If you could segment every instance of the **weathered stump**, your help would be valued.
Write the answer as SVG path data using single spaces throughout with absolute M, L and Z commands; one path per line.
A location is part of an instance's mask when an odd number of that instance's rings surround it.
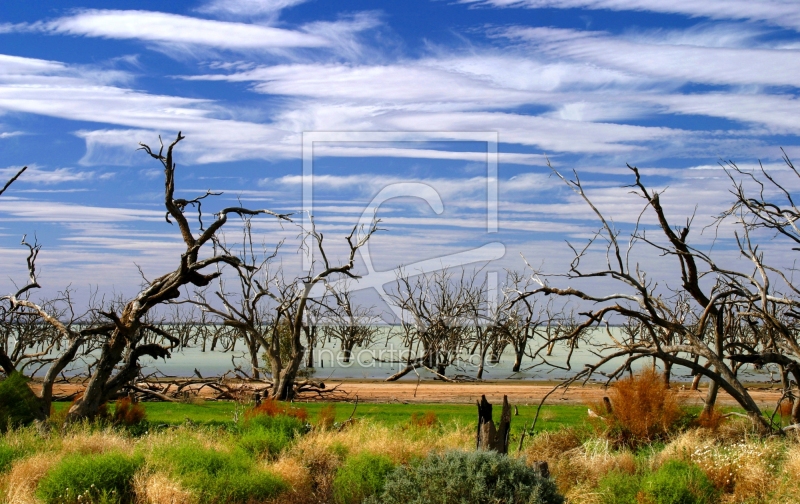
M 511 409 L 506 396 L 504 396 L 501 416 L 499 427 L 495 427 L 492 417 L 492 406 L 486 399 L 485 394 L 477 404 L 478 408 L 478 420 L 476 440 L 477 449 L 494 451 L 505 454 L 508 454 L 508 448 L 511 418 Z

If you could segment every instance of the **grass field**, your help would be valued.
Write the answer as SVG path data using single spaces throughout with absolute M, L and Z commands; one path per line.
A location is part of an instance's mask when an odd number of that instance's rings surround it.
M 397 404 L 359 403 L 355 410 L 354 417 L 379 422 L 389 427 L 400 426 L 411 423 L 413 414 L 423 415 L 429 412 L 434 412 L 438 424 L 443 425 L 457 424 L 463 426 L 477 424 L 477 407 L 472 405 L 430 404 Z M 197 403 L 184 403 L 150 402 L 142 403 L 146 411 L 148 422 L 152 425 L 181 425 L 189 421 L 196 424 L 221 425 L 233 425 L 235 414 L 238 408 L 241 414 L 243 407 L 235 402 L 206 401 Z M 549 431 L 583 425 L 587 417 L 587 407 L 582 405 L 547 405 L 542 407 L 535 431 Z M 353 412 L 354 405 L 350 403 L 312 402 L 314 403 L 294 403 L 294 406 L 307 409 L 309 420 L 313 423 L 322 409 L 332 405 L 335 409 L 335 421 L 342 422 L 348 419 Z M 518 416 L 512 416 L 512 438 L 517 438 L 523 428 L 529 428 L 536 413 L 536 406 L 518 406 Z M 56 412 L 62 411 L 68 407 L 70 403 L 54 403 Z M 496 405 L 493 412 L 495 421 L 499 420 L 501 407 Z
M 536 414 L 537 406 L 521 405 L 513 415 L 508 456 L 475 451 L 477 407 L 467 404 L 358 403 L 339 402 L 285 403 L 265 402 L 255 410 L 252 404 L 213 401 L 140 403 L 146 414 L 144 423 L 139 409 L 125 401 L 109 406 L 107 415 L 92 422 L 77 423 L 50 430 L 34 425 L 0 435 L 0 504 L 200 504 L 211 502 L 222 504 L 365 504 L 407 502 L 390 499 L 398 490 L 430 493 L 422 502 L 454 492 L 482 492 L 483 497 L 437 502 L 571 504 L 800 503 L 800 438 L 793 436 L 766 436 L 758 433 L 750 420 L 736 416 L 726 418 L 721 409 L 703 420 L 697 407 L 685 408 L 657 374 L 645 373 L 635 379 L 636 386 L 618 387 L 611 392 L 612 409 L 594 406 L 595 418 L 589 419 L 587 405 L 561 404 L 542 406 L 535 431 L 518 451 L 519 441 Z M 517 485 L 526 477 L 534 484 L 549 485 L 550 497 L 497 498 L 502 488 L 534 494 L 532 488 Z M 58 426 L 69 404 L 57 403 L 52 421 Z M 546 461 L 551 478 L 543 483 L 538 469 Z M 126 412 L 137 411 L 136 422 L 128 422 Z M 494 404 L 494 419 L 498 422 L 502 408 Z

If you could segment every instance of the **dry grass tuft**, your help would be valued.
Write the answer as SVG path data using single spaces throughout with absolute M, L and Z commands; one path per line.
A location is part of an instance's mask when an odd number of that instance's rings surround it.
M 87 429 L 78 428 L 78 430 L 72 431 L 63 438 L 62 449 L 68 453 L 95 454 L 103 453 L 109 451 L 121 451 L 125 453 L 130 452 L 133 448 L 134 443 L 131 439 L 110 428 L 100 431 L 90 431 Z
M 568 497 L 568 502 L 584 502 L 584 498 L 593 492 L 599 480 L 611 471 L 616 470 L 632 473 L 636 472 L 637 466 L 635 456 L 629 450 L 615 451 L 610 440 L 594 438 L 587 441 L 581 447 L 569 450 L 557 457 L 550 465 L 551 473 L 561 493 Z
M 278 476 L 289 484 L 290 489 L 275 499 L 275 504 L 312 504 L 316 501 L 311 498 L 314 492 L 314 484 L 310 471 L 300 461 L 295 458 L 285 457 L 266 466 L 268 471 Z
M 714 439 L 707 430 L 699 429 L 691 429 L 675 437 L 654 457 L 653 464 L 656 469 L 669 460 L 680 460 L 688 462 L 692 462 L 692 454 L 703 447 L 713 444 Z
M 22 460 L 15 463 L 7 477 L 6 498 L 6 504 L 39 504 L 34 495 L 37 485 L 51 467 L 58 463 L 61 457 L 53 453 L 41 453 Z
M 778 482 L 776 478 L 778 462 L 784 451 L 782 443 L 756 440 L 732 444 L 708 444 L 698 447 L 691 455 L 691 461 L 699 466 L 716 487 L 727 493 L 733 502 L 763 502 L 777 486 Z
M 529 460 L 554 460 L 566 452 L 581 447 L 583 443 L 583 440 L 580 432 L 572 427 L 555 431 L 549 431 L 541 432 L 530 438 L 523 452 Z
M 134 489 L 137 504 L 194 504 L 195 500 L 191 492 L 183 489 L 179 483 L 171 479 L 166 475 L 160 473 L 150 474 L 143 472 L 139 472 L 134 477 Z

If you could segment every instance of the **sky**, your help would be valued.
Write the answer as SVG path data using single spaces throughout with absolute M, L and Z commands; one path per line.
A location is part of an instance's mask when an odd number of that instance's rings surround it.
M 762 163 L 793 191 L 800 187 L 781 163 L 782 147 L 790 157 L 800 158 L 800 7 L 795 0 L 740 1 L 650 0 L 407 0 L 402 2 L 346 0 L 66 1 L 7 2 L 0 13 L 0 177 L 8 179 L 25 164 L 30 168 L 0 199 L 0 257 L 5 291 L 25 281 L 23 234 L 43 245 L 38 264 L 43 295 L 71 287 L 84 298 L 94 291 L 109 295 L 134 294 L 142 281 L 172 270 L 182 249 L 178 230 L 164 220 L 163 177 L 159 164 L 137 149 L 140 141 L 153 147 L 182 133 L 187 137 L 176 149 L 178 196 L 189 199 L 210 190 L 224 193 L 202 206 L 207 213 L 234 204 L 283 212 L 312 212 L 333 257 L 342 257 L 346 232 L 376 209 L 383 229 L 371 242 L 368 257 L 358 259 L 365 286 L 379 287 L 394 278 L 399 264 L 414 272 L 461 264 L 494 272 L 531 266 L 562 272 L 571 256 L 566 241 L 582 245 L 599 226 L 590 209 L 546 166 L 582 179 L 588 195 L 625 235 L 638 219 L 644 204 L 624 186 L 633 182 L 626 164 L 639 166 L 647 185 L 660 191 L 670 217 L 678 225 L 694 215 L 693 242 L 734 262 L 730 225 L 702 230 L 731 203 L 730 183 L 719 162 L 731 160 L 747 171 Z M 280 261 L 297 266 L 298 227 L 262 217 L 253 221 L 258 242 L 268 248 L 285 239 Z M 668 277 L 674 267 L 640 246 L 638 260 Z M 764 242 L 764 249 L 774 264 L 793 264 L 789 248 Z M 240 226 L 233 221 L 224 236 L 232 243 L 240 239 Z M 654 225 L 651 214 L 644 214 L 643 226 Z

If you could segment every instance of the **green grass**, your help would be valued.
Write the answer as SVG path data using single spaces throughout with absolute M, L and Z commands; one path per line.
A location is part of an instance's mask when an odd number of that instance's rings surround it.
M 116 452 L 110 452 L 105 454 L 93 455 L 74 454 L 66 457 L 60 462 L 40 481 L 36 495 L 45 502 L 58 504 L 85 502 L 121 503 L 132 501 L 132 477 L 144 460 L 138 457 L 132 457 Z
M 289 487 L 280 478 L 268 472 L 259 470 L 254 460 L 246 453 L 236 450 L 227 452 L 201 446 L 192 440 L 186 440 L 181 443 L 157 448 L 150 463 L 157 469 L 165 470 L 178 479 L 185 487 L 191 489 L 203 503 L 247 503 L 264 500 L 277 496 Z
M 433 411 L 441 425 L 456 423 L 463 425 L 471 425 L 477 421 L 477 409 L 475 405 L 461 404 L 405 404 L 359 403 L 354 416 L 363 419 L 370 419 L 391 426 L 409 424 L 412 414 Z M 241 407 L 232 402 L 209 402 L 199 404 L 181 403 L 149 402 L 143 403 L 147 414 L 146 420 L 152 425 L 168 424 L 177 425 L 186 423 L 188 418 L 192 423 L 211 425 L 233 425 L 234 413 L 238 407 L 241 414 Z M 585 405 L 562 405 L 543 405 L 536 427 L 536 431 L 555 430 L 567 427 L 583 425 L 587 417 Z M 336 422 L 346 421 L 353 410 L 353 404 L 344 402 L 334 403 L 321 402 L 299 403 L 293 405 L 307 409 L 310 422 L 315 422 L 319 412 L 323 407 L 334 404 L 336 408 Z M 512 416 L 512 437 L 517 439 L 523 428 L 529 428 L 536 413 L 536 405 L 518 405 L 519 416 Z M 497 404 L 494 409 L 495 422 L 499 420 L 501 409 Z M 68 407 L 68 403 L 56 403 L 56 411 Z

